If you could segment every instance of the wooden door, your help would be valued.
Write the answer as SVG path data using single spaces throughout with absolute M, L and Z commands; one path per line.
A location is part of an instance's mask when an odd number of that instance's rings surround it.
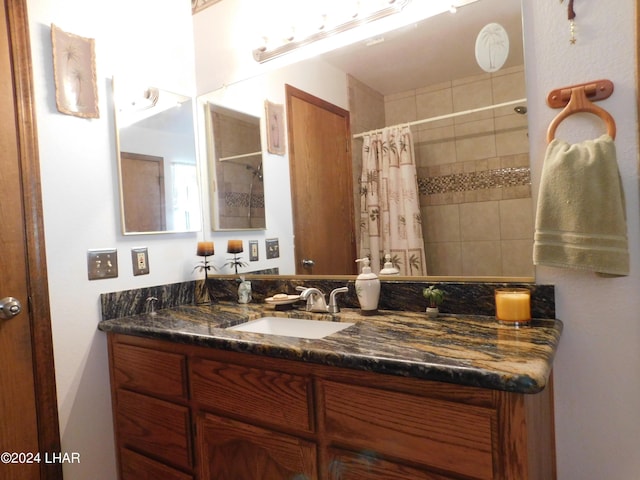
M 60 452 L 51 334 L 49 314 L 37 145 L 31 80 L 28 20 L 25 0 L 3 0 L 0 16 L 0 170 L 0 252 L 0 299 L 14 297 L 21 305 L 21 311 L 14 316 L 8 311 L 0 321 L 0 452 L 4 452 L 0 464 L 0 478 L 8 480 L 62 479 L 61 463 L 46 463 L 46 452 Z
M 352 274 L 356 273 L 355 222 L 353 203 L 353 189 L 350 147 L 350 121 L 349 112 L 286 84 L 287 117 L 293 210 L 296 274 L 334 275 L 339 274 Z M 303 264 L 303 260 L 313 260 L 314 266 L 309 268 Z
M 156 232 L 166 230 L 166 214 L 164 180 L 164 159 L 160 157 L 126 152 L 120 152 L 123 209 L 125 229 L 126 232 Z

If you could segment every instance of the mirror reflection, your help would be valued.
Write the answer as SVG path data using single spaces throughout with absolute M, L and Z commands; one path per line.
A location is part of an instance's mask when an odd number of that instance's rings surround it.
M 114 98 L 120 190 L 122 228 L 125 235 L 138 234 L 198 231 L 202 228 L 195 145 L 193 98 L 152 87 L 140 87 L 114 81 Z
M 212 225 L 214 230 L 235 230 L 262 229 L 266 228 L 260 118 L 208 102 L 206 106 L 207 118 L 208 149 L 210 180 L 210 194 Z
M 366 180 L 376 175 L 362 169 L 366 134 L 384 127 L 402 127 L 410 123 L 420 221 L 395 228 L 410 228 L 422 237 L 424 257 L 407 252 L 399 255 L 386 245 L 379 249 L 379 257 L 390 254 L 404 274 L 460 277 L 532 277 L 533 209 L 530 184 L 526 108 L 526 98 L 520 0 L 480 0 L 457 10 L 456 14 L 445 13 L 393 32 L 273 71 L 260 78 L 254 78 L 228 86 L 212 95 L 224 95 L 227 106 L 256 100 L 252 111 L 259 112 L 258 101 L 268 100 L 286 104 L 288 116 L 291 106 L 285 92 L 286 84 L 348 112 L 352 137 L 349 168 L 315 170 L 317 174 L 337 179 L 350 171 L 353 188 L 353 242 L 360 257 L 365 250 L 362 225 L 376 215 L 362 208 L 361 198 L 371 189 Z M 483 27 L 492 22 L 500 23 L 509 34 L 510 51 L 506 62 L 500 71 L 485 73 L 475 60 L 476 39 Z M 297 246 L 301 220 L 311 218 L 317 221 L 310 209 L 312 203 L 323 203 L 323 197 L 311 198 L 290 193 L 290 212 L 278 204 L 278 216 L 290 215 Z M 289 171 L 293 182 L 298 160 L 294 152 L 296 129 L 304 129 L 297 120 L 287 116 L 287 127 Z M 294 271 L 280 271 L 287 274 L 336 274 L 353 272 L 322 272 L 302 267 L 309 258 L 297 248 L 291 252 L 281 249 L 281 255 L 295 255 Z M 308 230 L 311 235 L 331 234 L 331 226 L 324 224 Z M 270 178 L 268 168 L 263 183 L 283 189 L 282 178 Z M 322 137 L 322 133 L 306 130 L 310 143 Z M 292 183 L 292 191 L 305 189 Z M 304 203 L 296 207 L 297 197 Z

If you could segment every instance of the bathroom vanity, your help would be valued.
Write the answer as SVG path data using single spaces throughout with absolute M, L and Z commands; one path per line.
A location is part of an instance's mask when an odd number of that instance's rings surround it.
M 518 329 L 498 324 L 493 317 L 444 315 L 430 320 L 422 313 L 381 311 L 379 315 L 362 317 L 355 311 L 344 311 L 334 318 L 356 324 L 322 339 L 306 339 L 226 330 L 231 326 L 265 315 L 288 316 L 289 312 L 274 312 L 264 305 L 219 304 L 212 306 L 183 306 L 161 310 L 155 315 L 138 315 L 102 321 L 99 328 L 108 333 L 114 420 L 121 479 L 235 479 L 428 480 L 461 479 L 555 479 L 555 457 L 551 366 L 563 325 L 558 320 L 534 320 L 530 327 Z M 326 319 L 330 316 L 295 312 L 295 317 Z

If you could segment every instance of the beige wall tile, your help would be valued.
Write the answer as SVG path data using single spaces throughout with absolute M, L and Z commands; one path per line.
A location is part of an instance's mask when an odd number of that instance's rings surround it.
M 532 262 L 532 256 L 533 242 L 530 238 L 525 240 L 504 240 L 501 242 L 502 258 L 502 274 L 506 276 L 510 276 L 535 277 L 535 269 Z
M 460 204 L 460 232 L 461 240 L 465 242 L 474 241 L 493 240 L 500 240 L 500 214 L 498 201 L 487 201 L 489 202 L 470 203 Z
M 453 100 L 451 88 L 441 90 L 437 90 L 423 93 L 416 95 L 416 105 L 417 119 L 426 119 L 448 114 L 453 113 Z M 454 124 L 453 119 L 446 119 L 424 124 L 424 128 L 435 128 Z
M 524 69 L 520 66 L 501 75 L 494 75 L 491 80 L 493 99 L 494 103 L 501 103 L 512 100 L 522 98 L 526 98 L 526 87 Z
M 417 120 L 415 96 L 414 95 L 401 97 L 393 100 L 385 100 L 385 112 L 386 124 L 390 126 L 402 123 L 411 122 Z
M 526 129 L 518 129 L 509 131 L 509 130 L 498 131 L 495 136 L 496 154 L 499 155 L 510 155 L 528 151 L 528 133 Z
M 504 200 L 499 202 L 500 226 L 500 236 L 503 240 L 520 239 L 532 239 L 534 231 L 532 198 L 521 198 L 523 199 Z
M 422 210 L 423 232 L 423 236 L 427 242 L 433 243 L 438 242 L 456 242 L 461 240 L 459 205 L 441 205 L 439 206 L 429 206 Z
M 527 169 L 530 165 L 529 155 L 528 151 L 525 153 L 511 155 L 500 156 L 500 166 L 504 168 L 527 167 Z
M 458 112 L 487 106 L 493 104 L 491 82 L 488 78 L 483 80 L 464 84 L 453 87 L 453 103 L 454 111 Z M 461 123 L 465 123 L 487 118 L 492 118 L 493 114 L 491 110 L 462 116 L 456 118 L 456 124 Z
M 416 165 L 423 166 L 433 166 L 454 163 L 456 160 L 456 146 L 454 141 L 445 141 L 443 142 L 434 141 L 430 142 L 419 143 L 415 145 Z
M 444 243 L 426 243 L 425 251 L 427 266 L 427 273 L 430 275 L 456 276 L 462 275 L 461 242 L 446 242 Z
M 503 200 L 516 199 L 527 199 L 531 200 L 531 185 L 529 184 L 527 185 L 523 185 L 508 187 L 503 188 L 502 197 Z
M 496 156 L 496 150 L 493 119 L 483 120 L 456 125 L 455 129 L 456 139 L 456 152 L 458 161 L 464 161 L 482 159 Z
M 462 242 L 461 246 L 462 260 L 462 275 L 469 276 L 484 276 L 495 275 L 497 271 L 502 276 L 501 248 L 500 242 L 490 241 L 475 241 L 473 242 Z

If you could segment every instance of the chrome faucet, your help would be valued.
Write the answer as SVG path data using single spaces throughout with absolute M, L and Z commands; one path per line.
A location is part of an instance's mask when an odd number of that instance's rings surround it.
M 300 295 L 300 299 L 306 301 L 306 311 L 311 312 L 318 312 L 327 313 L 327 307 L 324 294 L 320 290 L 316 288 L 312 288 L 296 287 L 302 290 L 302 293 Z
M 337 303 L 337 294 L 347 292 L 349 287 L 340 287 L 331 291 L 329 299 L 329 305 L 326 304 L 325 296 L 318 288 L 307 288 L 299 286 L 295 288 L 303 293 L 300 294 L 300 299 L 306 301 L 306 311 L 310 312 L 333 313 L 339 313 L 340 309 Z

